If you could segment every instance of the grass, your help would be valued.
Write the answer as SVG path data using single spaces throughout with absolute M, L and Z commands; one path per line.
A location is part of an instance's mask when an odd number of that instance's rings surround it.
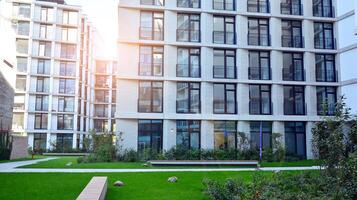
M 65 157 L 61 157 L 57 159 L 48 161 L 40 162 L 36 164 L 28 165 L 20 168 L 72 168 L 93 169 L 97 168 L 108 169 L 130 169 L 153 168 L 214 168 L 233 167 L 231 166 L 207 166 L 203 167 L 197 166 L 171 166 L 153 167 L 151 166 L 147 167 L 143 166 L 144 162 L 120 162 L 98 163 L 78 163 L 77 160 L 78 157 L 74 156 L 69 156 Z M 288 162 L 264 162 L 260 165 L 263 167 L 282 167 L 287 166 L 291 167 L 296 166 L 311 166 L 316 165 L 316 161 L 312 160 L 302 160 L 304 161 Z M 73 164 L 70 166 L 66 166 L 70 162 Z
M 1 160 L 0 163 L 7 163 L 12 162 L 25 161 L 32 160 L 32 158 L 30 157 L 26 157 L 28 158 L 24 158 L 12 160 Z M 45 158 L 45 156 L 37 155 L 35 157 L 34 155 L 34 160 L 36 159 Z
M 175 172 L 163 173 L 0 173 L 0 199 L 12 200 L 27 199 L 53 199 L 70 200 L 75 199 L 93 176 L 108 176 L 108 185 L 107 200 L 119 199 L 132 200 L 179 200 L 183 199 L 190 200 L 208 200 L 208 197 L 203 193 L 204 187 L 202 181 L 207 178 L 222 180 L 229 178 L 241 177 L 245 181 L 251 181 L 254 172 L 189 172 L 173 173 Z M 168 183 L 167 180 L 169 176 L 178 176 L 178 183 Z M 125 186 L 120 188 L 112 186 L 116 180 L 120 180 L 124 182 Z M 271 176 L 273 172 L 256 172 L 261 173 L 267 176 Z M 282 172 L 287 175 L 300 172 Z

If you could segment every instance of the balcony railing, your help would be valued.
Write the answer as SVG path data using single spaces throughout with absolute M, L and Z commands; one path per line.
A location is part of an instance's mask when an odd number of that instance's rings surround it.
M 248 45 L 263 46 L 270 46 L 270 34 L 260 34 L 252 33 L 248 33 L 247 39 L 248 41 Z
M 140 0 L 140 4 L 143 5 L 149 5 L 160 6 L 164 6 L 164 0 Z
M 213 43 L 220 44 L 229 44 L 233 45 L 236 44 L 236 33 L 234 32 L 217 31 L 213 31 Z
M 237 101 L 231 102 L 227 102 L 220 100 L 213 100 L 213 113 L 216 114 L 237 114 L 238 110 L 237 107 Z M 228 107 L 231 106 L 234 105 L 234 110 L 231 112 L 229 112 L 230 108 Z M 220 107 L 224 106 L 223 107 L 223 108 Z M 220 108 L 217 108 L 218 107 Z
M 303 5 L 301 4 L 282 3 L 281 4 L 281 14 L 290 15 L 303 15 Z
M 272 70 L 271 68 L 257 67 L 249 67 L 248 69 L 249 79 L 252 80 L 271 80 L 271 74 Z
M 157 40 L 161 41 L 164 40 L 164 30 L 162 29 L 155 29 L 151 27 L 140 27 L 139 30 L 139 38 L 145 40 Z
M 283 68 L 282 73 L 282 80 L 287 81 L 305 81 L 306 74 L 306 70 L 295 70 L 295 73 L 293 66 L 288 67 L 290 68 Z
M 163 74 L 163 64 L 162 62 L 152 63 L 139 62 L 139 66 L 138 75 L 141 76 L 162 76 Z
M 329 17 L 334 18 L 335 16 L 335 10 L 333 6 L 327 6 L 313 5 L 313 16 L 318 17 Z
M 234 3 L 230 3 L 220 0 L 213 0 L 213 9 L 218 10 L 222 10 L 233 11 L 235 10 L 235 6 Z
M 288 112 L 285 108 L 288 103 L 289 102 L 285 102 L 284 100 L 284 115 L 306 115 L 307 113 L 307 104 L 305 103 L 303 103 L 302 108 L 303 106 L 302 110 L 298 111 L 297 111 L 295 107 L 294 110 L 292 112 Z M 296 106 L 296 102 L 293 102 L 294 105 L 292 106 Z
M 200 42 L 200 31 L 198 30 L 193 30 L 181 29 L 177 29 L 176 31 L 177 37 L 177 41 L 184 42 Z
M 201 113 L 201 101 L 199 101 L 197 107 L 197 111 L 193 111 L 196 109 L 194 108 L 192 108 L 194 104 L 191 104 L 191 105 L 185 100 L 176 100 L 176 113 L 185 114 L 197 114 Z M 187 102 L 187 108 L 184 106 Z
M 282 46 L 283 47 L 290 47 L 299 48 L 303 48 L 305 47 L 304 42 L 304 37 L 302 36 L 283 35 L 281 36 Z
M 188 64 L 177 64 L 176 69 L 176 76 L 179 77 L 184 77 L 199 78 L 201 76 L 200 71 L 200 65 Z
M 269 13 L 270 11 L 270 2 L 266 0 L 265 1 L 263 0 L 258 1 L 256 0 L 248 0 L 247 3 L 247 8 L 248 12 L 254 12 L 265 13 Z
M 230 66 L 218 65 L 214 65 L 213 68 L 213 78 L 231 79 L 235 79 L 236 77 L 236 66 Z
M 273 113 L 273 104 L 271 101 L 269 108 L 263 108 L 262 103 L 262 101 L 258 100 L 250 100 L 249 103 L 249 114 L 252 115 L 272 115 Z M 258 108 L 260 109 L 257 109 Z M 267 110 L 269 111 L 266 111 Z
M 318 75 L 318 71 L 316 74 L 316 81 L 319 82 L 338 82 L 339 78 L 338 80 L 338 71 L 336 70 L 334 70 L 334 72 L 333 76 L 325 76 L 327 75 L 326 73 L 323 77 L 319 77 Z M 331 74 L 330 72 L 329 74 Z
M 315 36 L 314 39 L 314 45 L 316 49 L 330 49 L 335 50 L 337 45 L 336 46 L 337 42 L 336 44 L 336 39 L 331 37 L 320 38 L 319 36 Z
M 201 3 L 200 1 L 202 0 L 177 0 L 177 7 L 192 8 L 199 8 L 201 7 Z

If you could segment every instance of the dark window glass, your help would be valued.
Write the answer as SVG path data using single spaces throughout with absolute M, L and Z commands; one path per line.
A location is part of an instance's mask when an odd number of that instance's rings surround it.
M 163 110 L 163 83 L 161 82 L 156 82 L 143 81 L 139 82 L 139 94 L 138 111 L 141 112 L 162 112 Z
M 200 121 L 182 120 L 178 120 L 177 122 L 176 120 L 177 130 L 176 141 L 176 145 L 187 149 L 199 149 L 200 147 Z
M 178 82 L 177 85 L 177 113 L 200 113 L 200 85 L 201 84 L 197 83 Z
M 235 9 L 235 0 L 213 0 L 213 9 L 218 10 L 223 10 L 234 11 Z
M 76 63 L 72 62 L 61 62 L 60 65 L 60 76 L 69 76 L 74 77 L 76 74 Z
M 68 44 L 61 44 L 61 53 L 60 51 L 61 58 L 72 59 L 76 59 L 76 45 Z
M 250 85 L 250 103 L 249 108 L 251 116 L 252 115 L 271 115 L 272 113 L 271 91 L 271 86 L 269 85 Z
M 61 152 L 67 152 L 71 150 L 72 149 L 73 141 L 73 134 L 57 134 L 56 145 L 56 150 L 60 151 Z
M 315 48 L 318 49 L 335 49 L 335 42 L 333 30 L 333 25 L 332 23 L 322 22 L 315 22 L 314 25 L 314 38 Z
M 35 110 L 38 111 L 48 111 L 48 96 L 37 95 L 36 98 Z
M 316 65 L 316 81 L 321 82 L 336 82 L 337 80 L 337 76 L 336 78 L 337 73 L 335 67 L 335 55 L 331 54 L 317 54 L 315 55 Z
M 269 0 L 248 0 L 247 2 L 247 6 L 248 12 L 252 12 L 269 13 L 270 11 L 270 7 Z
M 269 20 L 267 19 L 249 18 L 248 21 L 248 45 L 265 46 L 270 46 L 270 42 L 269 25 Z
M 216 83 L 218 84 L 214 84 L 213 93 L 213 112 L 216 114 L 236 114 L 236 86 L 233 84 L 220 84 Z
M 161 120 L 138 120 L 138 151 L 141 152 L 146 151 L 144 150 L 149 149 L 155 152 L 160 152 L 162 149 L 163 139 L 162 141 L 163 133 L 163 121 Z
M 144 76 L 163 76 L 163 65 L 164 53 L 164 49 L 163 47 L 151 46 L 140 46 L 140 58 L 139 71 L 139 75 Z
M 34 128 L 37 129 L 47 129 L 48 115 L 46 114 L 35 114 L 35 123 Z
M 271 80 L 271 76 L 270 59 L 270 52 L 260 51 L 249 51 L 249 79 L 254 80 Z
M 304 87 L 302 86 L 284 86 L 284 114 L 287 115 L 304 115 L 305 113 L 305 102 Z
M 94 129 L 98 132 L 103 132 L 109 130 L 108 124 L 108 120 L 100 119 L 94 119 L 93 121 L 94 125 Z
M 75 101 L 73 97 L 59 97 L 58 100 L 58 111 L 61 112 L 74 112 L 74 103 Z
M 303 122 L 285 122 L 285 148 L 287 152 L 288 155 L 292 155 L 301 157 L 302 158 L 306 158 L 306 138 L 305 123 Z
M 304 42 L 302 34 L 302 25 L 301 21 L 286 20 L 282 20 L 282 47 L 289 47 L 300 48 L 304 47 Z
M 234 50 L 214 49 L 213 54 L 214 52 L 213 65 L 213 77 L 215 78 L 219 78 L 232 79 L 236 78 L 236 54 Z
M 59 93 L 64 94 L 75 94 L 75 80 L 73 79 L 60 79 L 59 82 Z
M 196 78 L 200 77 L 200 49 L 194 48 L 178 48 L 177 50 L 178 54 L 177 75 L 177 77 L 189 77 Z
M 254 148 L 259 149 L 261 145 L 263 149 L 268 148 L 272 148 L 272 123 L 270 122 L 250 122 L 250 126 L 251 142 L 251 147 Z
M 188 14 L 178 14 L 177 17 L 177 41 L 186 42 L 200 42 L 200 15 Z
M 140 3 L 143 5 L 151 5 L 160 6 L 164 6 L 165 4 L 165 0 L 140 0 Z
M 201 1 L 200 3 L 201 0 L 177 0 L 177 7 L 192 8 L 200 8 L 201 4 L 200 6 Z
M 45 151 L 46 149 L 47 138 L 47 134 L 38 133 L 34 133 L 33 148 L 35 152 L 40 152 L 38 153 Z
M 286 81 L 304 81 L 305 79 L 305 74 L 304 65 L 303 54 L 301 53 L 291 53 L 286 52 L 284 53 L 283 54 L 283 80 Z
M 235 19 L 234 17 L 222 16 L 214 16 L 213 21 L 213 43 L 222 44 L 235 44 L 236 42 L 235 23 Z
M 69 115 L 64 114 L 60 115 L 57 115 L 57 129 L 60 130 L 72 130 L 73 128 L 73 115 Z
M 140 39 L 147 40 L 164 40 L 164 13 L 160 12 L 151 12 L 143 11 L 141 12 L 140 25 Z
M 237 148 L 237 122 L 235 121 L 214 121 L 214 145 L 215 149 L 233 149 Z
M 316 87 L 317 97 L 317 111 L 318 115 L 334 115 L 335 111 L 335 107 L 337 100 L 337 98 L 336 87 Z
M 313 15 L 317 17 L 334 17 L 334 9 L 332 5 L 332 0 L 313 0 Z
M 281 5 L 281 14 L 292 15 L 303 15 L 303 7 L 301 3 L 301 0 L 282 0 Z

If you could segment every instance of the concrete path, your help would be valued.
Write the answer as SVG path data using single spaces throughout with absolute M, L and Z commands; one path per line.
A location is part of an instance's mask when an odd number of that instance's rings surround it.
M 57 159 L 56 157 L 50 157 L 52 158 L 47 158 L 34 160 L 24 161 L 5 163 L 0 164 L 0 173 L 47 173 L 51 172 L 66 173 L 96 173 L 100 172 L 109 173 L 129 173 L 152 172 L 218 172 L 227 171 L 231 172 L 250 171 L 291 171 L 312 170 L 316 170 L 321 168 L 317 166 L 307 167 L 265 167 L 257 169 L 258 168 L 201 168 L 187 169 L 189 168 L 181 169 L 56 169 L 34 168 L 16 168 L 18 167 L 37 163 L 39 162 Z

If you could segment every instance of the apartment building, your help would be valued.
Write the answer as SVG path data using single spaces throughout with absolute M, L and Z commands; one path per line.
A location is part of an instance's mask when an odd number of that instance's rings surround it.
M 0 42 L 1 46 L 0 47 L 0 134 L 5 133 L 11 132 L 12 122 L 12 113 L 13 103 L 15 88 L 15 81 L 16 73 L 15 75 L 16 62 L 15 51 L 16 53 L 15 44 L 15 36 L 14 32 L 11 27 L 11 13 L 8 11 L 11 10 L 11 4 L 5 1 L 0 1 Z
M 65 4 L 63 0 L 40 1 L 30 0 L 11 0 L 12 8 L 12 25 L 16 33 L 16 50 L 17 68 L 13 121 L 13 132 L 28 136 L 28 145 L 37 151 L 55 148 L 60 151 L 65 151 L 72 148 L 78 148 L 82 145 L 81 141 L 89 129 L 89 112 L 90 104 L 88 99 L 90 90 L 89 80 L 90 76 L 90 34 L 90 26 L 80 7 Z
M 335 1 L 327 0 L 208 0 L 120 0 L 118 8 L 119 31 L 118 44 L 118 82 L 116 115 L 118 131 L 122 133 L 125 148 L 140 150 L 148 148 L 155 150 L 168 149 L 178 144 L 193 149 L 237 148 L 238 140 L 237 134 L 242 131 L 251 139 L 251 148 L 257 148 L 261 145 L 265 148 L 272 147 L 272 133 L 281 133 L 288 153 L 312 159 L 311 130 L 315 121 L 321 120 L 321 115 L 333 115 L 334 105 L 340 93 L 339 84 L 339 63 L 337 57 Z
M 338 34 L 339 48 L 339 58 L 341 73 L 341 92 L 346 98 L 346 103 L 351 109 L 352 114 L 357 115 L 357 95 L 355 91 L 357 84 L 357 71 L 356 66 L 357 44 L 357 0 L 351 1 L 339 1 L 337 5 Z

